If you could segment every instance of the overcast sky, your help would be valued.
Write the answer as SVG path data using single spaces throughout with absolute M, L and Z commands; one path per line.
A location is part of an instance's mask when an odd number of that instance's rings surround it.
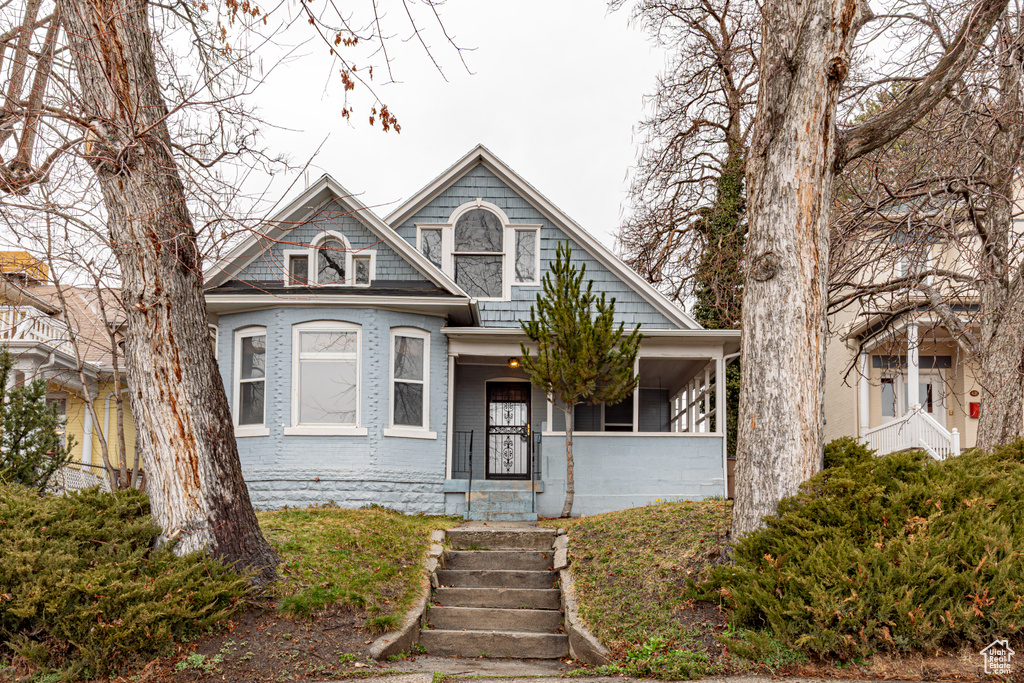
M 611 247 L 624 205 L 630 169 L 636 159 L 636 126 L 644 111 L 644 96 L 652 92 L 665 58 L 628 19 L 626 12 L 609 13 L 601 0 L 520 0 L 516 2 L 450 0 L 441 8 L 445 27 L 461 46 L 476 49 L 463 55 L 472 73 L 467 73 L 454 50 L 431 33 L 434 57 L 441 63 L 447 81 L 431 66 L 421 47 L 395 40 L 391 46 L 396 83 L 380 87 L 378 93 L 400 120 L 401 134 L 385 133 L 366 124 L 367 100 L 361 97 L 351 124 L 340 117 L 342 83 L 315 56 L 323 44 L 312 43 L 304 50 L 315 57 L 298 59 L 274 69 L 252 100 L 267 121 L 292 130 L 267 130 L 267 141 L 273 150 L 288 152 L 293 163 L 304 164 L 326 137 L 326 142 L 310 167 L 310 182 L 326 171 L 383 217 L 476 145 L 481 142 L 586 229 Z M 273 193 L 293 196 L 304 187 L 304 178 L 289 192 L 292 177 L 277 179 Z

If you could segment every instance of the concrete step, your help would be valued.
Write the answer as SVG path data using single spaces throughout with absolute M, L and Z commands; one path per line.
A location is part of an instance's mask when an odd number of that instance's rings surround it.
M 516 512 L 485 510 L 479 510 L 475 503 L 466 515 L 466 519 L 478 521 L 496 521 L 519 522 L 531 522 L 535 521 L 539 518 L 535 512 Z
M 560 608 L 560 590 L 552 588 L 538 589 L 445 587 L 440 587 L 434 591 L 433 601 L 437 606 L 506 608 L 511 609 L 535 609 L 556 610 Z
M 481 491 L 473 490 L 470 494 L 470 501 L 488 504 L 510 503 L 532 505 L 533 500 L 533 496 L 530 491 L 508 490 L 489 490 Z
M 552 571 L 492 570 L 479 569 L 459 570 L 444 569 L 436 571 L 439 586 L 455 587 L 516 588 L 520 589 L 543 588 L 555 588 L 557 581 L 557 573 Z
M 541 493 L 544 490 L 543 481 L 517 480 L 481 480 L 473 479 L 469 485 L 469 490 L 473 492 L 482 491 L 521 491 L 528 494 L 534 489 Z
M 420 644 L 428 654 L 448 656 L 479 657 L 509 657 L 529 659 L 553 659 L 568 656 L 568 637 L 564 634 L 536 633 L 501 631 L 424 629 L 420 635 Z
M 457 570 L 480 569 L 542 571 L 551 570 L 553 566 L 553 551 L 528 551 L 489 550 L 485 551 L 449 551 L 444 554 L 444 569 Z
M 555 535 L 555 529 L 538 528 L 509 529 L 456 528 L 447 530 L 447 539 L 453 549 L 481 550 L 526 549 L 548 550 L 552 548 Z
M 435 629 L 525 632 L 554 633 L 562 628 L 562 613 L 556 610 L 534 609 L 504 609 L 473 607 L 456 607 L 432 606 L 427 613 L 427 624 Z

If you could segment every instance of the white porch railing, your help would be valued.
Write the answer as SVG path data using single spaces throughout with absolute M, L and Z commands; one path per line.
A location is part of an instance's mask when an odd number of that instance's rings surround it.
M 933 458 L 940 461 L 960 454 L 960 435 L 955 427 L 950 433 L 919 405 L 915 405 L 906 415 L 892 422 L 867 430 L 863 436 L 868 446 L 880 454 L 886 454 L 906 449 L 923 449 Z
M 0 343 L 14 341 L 27 341 L 45 344 L 53 348 L 72 353 L 69 330 L 63 321 L 51 318 L 41 311 L 31 306 L 0 306 Z

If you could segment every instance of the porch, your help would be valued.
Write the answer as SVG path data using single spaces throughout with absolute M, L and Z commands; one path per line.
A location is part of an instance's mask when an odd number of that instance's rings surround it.
M 859 436 L 871 448 L 882 454 L 913 448 L 925 450 L 930 456 L 938 460 L 957 455 L 975 440 L 978 407 L 973 368 L 962 357 L 956 341 L 936 320 L 926 317 L 904 319 L 889 330 L 874 337 L 865 329 L 857 363 L 858 385 L 857 407 Z
M 725 410 L 724 392 L 716 391 L 718 377 L 724 377 L 726 348 L 719 337 L 717 347 L 701 347 L 676 335 L 645 338 L 635 367 L 641 383 L 634 394 L 616 405 L 577 405 L 574 410 L 575 514 L 593 514 L 646 504 L 658 500 L 700 499 L 727 494 L 725 435 L 718 429 Z M 529 384 L 529 377 L 519 366 L 519 348 L 507 342 L 490 349 L 474 346 L 475 353 L 461 353 L 467 344 L 450 343 L 448 469 L 445 486 L 446 512 L 478 519 L 530 519 L 559 516 L 564 502 L 566 475 L 565 415 L 542 391 Z

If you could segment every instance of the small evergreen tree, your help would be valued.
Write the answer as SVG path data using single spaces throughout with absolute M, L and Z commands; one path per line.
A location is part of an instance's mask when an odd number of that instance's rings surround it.
M 639 323 L 624 339 L 624 323 L 614 324 L 614 296 L 608 302 L 603 291 L 599 297 L 593 293 L 593 280 L 589 280 L 584 290 L 585 263 L 577 270 L 571 261 L 571 250 L 566 242 L 557 247 L 556 259 L 542 281 L 543 292 L 537 294 L 536 304 L 530 308 L 530 321 L 520 321 L 523 331 L 538 347 L 536 355 L 531 355 L 526 345 L 521 343 L 524 369 L 530 374 L 532 384 L 545 391 L 549 398 L 565 415 L 567 468 L 566 497 L 561 516 L 570 517 L 574 499 L 573 421 L 574 407 L 579 404 L 619 403 L 633 393 L 639 381 L 633 370 L 641 338 Z
M 69 462 L 74 441 L 69 435 L 63 445 L 58 431 L 64 427 L 63 420 L 57 410 L 57 406 L 46 402 L 47 383 L 39 378 L 23 387 L 8 387 L 14 361 L 7 348 L 3 346 L 0 350 L 0 482 L 17 483 L 42 490 L 57 471 Z

